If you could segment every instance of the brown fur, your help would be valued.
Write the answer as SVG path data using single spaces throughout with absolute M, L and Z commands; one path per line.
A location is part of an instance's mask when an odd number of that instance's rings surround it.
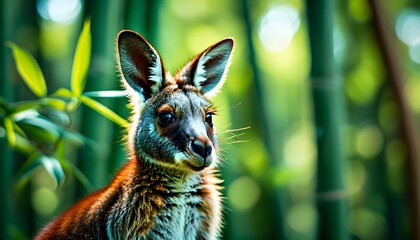
M 50 239 L 214 239 L 219 236 L 221 227 L 221 210 L 220 181 L 215 175 L 217 160 L 218 144 L 215 130 L 211 118 L 215 111 L 207 99 L 207 95 L 213 95 L 223 84 L 233 45 L 233 39 L 226 39 L 210 47 L 200 54 L 184 67 L 175 77 L 165 76 L 164 68 L 156 51 L 145 39 L 133 32 L 123 30 L 118 37 L 118 62 L 125 86 L 130 90 L 131 102 L 134 110 L 131 127 L 127 139 L 129 154 L 128 162 L 118 173 L 108 186 L 90 195 L 77 203 L 45 227 L 36 238 L 37 240 Z

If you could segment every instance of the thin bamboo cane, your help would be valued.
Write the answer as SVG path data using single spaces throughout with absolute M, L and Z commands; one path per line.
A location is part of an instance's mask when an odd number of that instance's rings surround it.
M 333 28 L 334 0 L 307 0 L 307 16 L 309 35 L 311 58 L 311 78 L 313 105 L 317 139 L 317 183 L 318 229 L 318 239 L 348 239 L 346 209 L 346 194 L 344 184 L 344 166 L 345 162 L 343 148 L 343 135 L 344 107 L 342 88 L 342 82 L 337 73 L 336 67 L 334 63 L 332 34 Z
M 409 199 L 411 211 L 411 224 L 410 226 L 412 239 L 420 239 L 420 228 L 418 227 L 420 224 L 420 179 L 420 165 L 418 162 L 420 159 L 420 154 L 418 149 L 419 144 L 416 127 L 405 97 L 403 88 L 404 76 L 395 46 L 397 46 L 394 35 L 392 35 L 392 25 L 385 19 L 388 19 L 381 2 L 376 0 L 368 0 L 372 11 L 374 28 L 377 40 L 379 44 L 380 50 L 389 78 L 401 115 L 401 125 L 403 137 L 407 147 L 407 180 L 409 192 Z
M 107 90 L 116 89 L 119 85 L 116 79 L 115 68 L 115 36 L 120 29 L 119 22 L 121 1 L 103 1 L 95 0 L 87 2 L 86 11 L 86 16 L 91 18 L 92 23 L 91 27 L 92 31 L 92 44 L 91 65 L 85 89 L 85 91 Z M 112 160 L 111 147 L 117 140 L 113 139 L 113 123 L 88 108 L 83 108 L 82 115 L 81 133 L 97 142 L 96 149 L 83 148 L 80 152 L 78 162 L 78 166 L 82 172 L 86 175 L 94 188 L 98 188 L 105 185 L 111 178 L 107 172 L 108 166 Z M 112 99 L 101 99 L 101 102 L 108 106 L 112 105 Z M 78 190 L 78 195 L 82 196 L 86 194 L 85 188 L 81 187 Z
M 257 128 L 260 129 L 263 141 L 266 147 L 270 166 L 274 168 L 279 167 L 279 161 L 275 154 L 278 143 L 269 128 L 269 121 L 267 117 L 267 113 L 269 110 L 264 101 L 264 95 L 262 83 L 256 57 L 256 52 L 252 36 L 253 32 L 252 22 L 250 8 L 251 1 L 247 0 L 241 0 L 242 7 L 242 11 L 246 29 L 246 38 L 250 64 L 252 69 L 252 75 L 255 98 L 255 111 L 258 117 L 257 118 L 258 124 Z M 261 198 L 263 202 L 270 206 L 269 208 L 265 207 L 261 209 L 266 218 L 271 220 L 264 223 L 270 237 L 274 239 L 286 239 L 284 216 L 284 210 L 282 207 L 282 202 L 284 195 L 284 189 L 273 189 L 272 185 L 266 182 L 262 187 Z

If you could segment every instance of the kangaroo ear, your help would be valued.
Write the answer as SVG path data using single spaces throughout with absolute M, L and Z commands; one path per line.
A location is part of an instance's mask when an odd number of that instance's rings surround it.
M 229 65 L 233 49 L 234 42 L 233 38 L 227 38 L 209 47 L 201 53 L 184 67 L 181 71 L 182 75 L 187 76 L 191 84 L 195 86 L 203 95 L 209 98 L 213 97 L 219 91 L 223 84 L 227 75 Z
M 145 101 L 158 92 L 163 84 L 164 69 L 157 51 L 140 35 L 132 31 L 125 30 L 119 33 L 117 39 L 117 59 L 119 70 L 123 77 L 123 82 L 125 86 L 130 88 L 139 94 L 143 101 Z

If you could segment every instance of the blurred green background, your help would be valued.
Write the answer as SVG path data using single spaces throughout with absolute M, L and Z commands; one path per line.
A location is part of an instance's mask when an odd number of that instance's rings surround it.
M 313 1 L 310 9 L 304 0 L 178 0 L 168 1 L 124 0 L 120 1 L 104 0 L 1 0 L 1 97 L 9 103 L 37 98 L 27 88 L 17 73 L 11 50 L 5 46 L 6 41 L 14 42 L 34 55 L 44 74 L 50 94 L 61 87 L 69 88 L 74 49 L 85 19 L 91 19 L 92 51 L 86 91 L 120 90 L 115 64 L 115 36 L 122 29 L 131 29 L 140 33 L 156 47 L 169 71 L 174 72 L 191 58 L 213 43 L 230 36 L 235 37 L 236 45 L 228 79 L 222 91 L 214 100 L 219 115 L 215 117 L 222 149 L 221 164 L 225 201 L 223 239 L 415 239 L 418 235 L 419 212 L 417 155 L 413 156 L 409 147 L 420 145 L 406 138 L 406 131 L 417 137 L 420 121 L 420 3 L 413 0 L 397 0 L 371 1 L 359 0 L 337 1 Z M 1 239 L 31 239 L 42 226 L 83 196 L 107 184 L 126 159 L 123 144 L 124 129 L 88 108 L 82 106 L 70 114 L 64 126 L 87 137 L 82 144 L 64 144 L 65 160 L 75 165 L 81 172 L 71 168 L 64 168 L 65 180 L 59 187 L 43 167 L 38 168 L 22 181 L 21 170 L 29 155 L 9 148 L 4 123 L 0 127 L 1 187 Z M 393 63 L 387 64 L 381 39 L 377 33 L 372 2 L 380 2 L 383 7 L 379 13 L 386 21 L 386 32 L 390 36 L 388 49 L 394 52 Z M 317 121 L 322 114 L 329 124 L 338 124 L 335 133 L 337 141 L 322 145 L 316 139 L 322 134 Z M 129 115 L 126 98 L 99 98 L 98 100 L 126 119 Z M 334 110 L 320 104 L 316 90 L 324 87 L 332 90 Z M 324 238 L 322 222 L 331 218 L 332 222 L 325 225 L 335 231 L 335 222 L 344 226 L 336 235 Z M 319 206 L 326 198 L 327 206 L 338 200 L 341 205 L 332 218 Z M 399 65 L 402 96 L 396 95 L 392 65 Z M 331 192 L 323 192 L 321 181 L 331 175 L 338 181 Z M 321 165 L 318 160 L 321 152 L 341 155 Z M 333 63 L 327 75 L 316 75 L 317 67 L 321 68 L 325 62 Z M 399 96 L 406 108 L 412 124 L 406 124 Z M 317 34 L 331 38 L 319 43 L 314 40 Z M 332 87 L 318 78 L 334 78 Z M 326 24 L 315 24 L 318 17 L 327 19 Z M 0 113 L 0 120 L 4 122 L 4 113 Z

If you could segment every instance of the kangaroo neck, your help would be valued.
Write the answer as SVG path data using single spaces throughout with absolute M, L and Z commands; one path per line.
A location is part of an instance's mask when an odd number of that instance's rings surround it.
M 201 173 L 199 172 L 186 171 L 182 169 L 178 169 L 171 167 L 165 166 L 160 163 L 156 161 L 152 161 L 148 160 L 144 157 L 139 157 L 137 160 L 137 168 L 138 170 L 136 176 L 137 180 L 144 184 L 148 185 L 153 188 L 162 188 L 163 191 L 175 193 L 190 192 L 195 192 L 201 188 L 200 185 L 203 183 Z

